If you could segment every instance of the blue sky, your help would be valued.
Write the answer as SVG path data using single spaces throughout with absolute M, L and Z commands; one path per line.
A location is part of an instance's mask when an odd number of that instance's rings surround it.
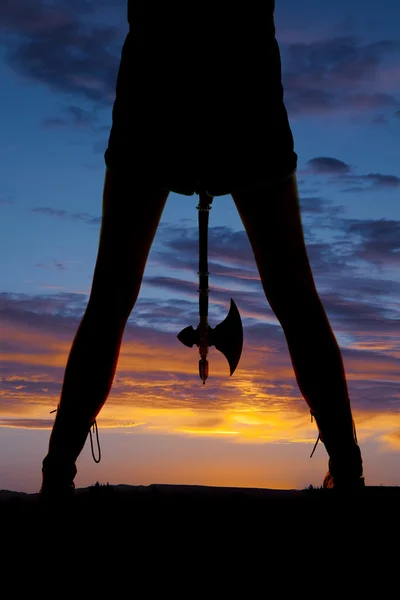
M 0 488 L 34 492 L 40 484 L 40 463 L 45 452 L 52 419 L 49 411 L 57 405 L 67 353 L 88 299 L 98 240 L 106 147 L 120 53 L 127 30 L 126 1 L 16 0 L 0 4 L 0 354 Z M 400 485 L 399 365 L 400 341 L 400 160 L 400 5 L 393 0 L 376 3 L 355 0 L 328 4 L 314 1 L 276 0 L 276 33 L 281 51 L 285 101 L 299 159 L 298 178 L 305 237 L 317 286 L 342 351 L 369 484 Z M 151 252 L 139 300 L 131 316 L 112 393 L 99 418 L 104 457 L 99 466 L 92 464 L 87 447 L 81 458 L 77 484 L 88 485 L 97 479 L 121 483 L 197 483 L 289 488 L 321 483 L 327 460 L 323 447 L 308 460 L 316 434 L 293 374 L 283 333 L 263 294 L 248 241 L 230 195 L 215 198 L 210 216 L 210 325 L 223 320 L 233 296 L 242 315 L 245 341 L 241 362 L 232 379 L 221 355 L 210 355 L 210 378 L 204 387 L 197 376 L 197 354 L 181 346 L 175 336 L 184 325 L 197 325 L 197 198 L 171 193 Z

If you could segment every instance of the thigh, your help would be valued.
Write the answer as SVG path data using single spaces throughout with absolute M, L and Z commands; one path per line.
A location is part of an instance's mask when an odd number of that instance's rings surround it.
M 129 180 L 128 176 L 116 175 L 106 169 L 103 198 L 103 211 L 98 252 L 92 285 L 91 302 L 111 304 L 116 308 L 131 310 L 138 296 L 149 253 L 169 194 L 168 190 L 157 189 L 150 185 L 141 187 Z
M 296 175 L 292 175 L 287 181 L 257 189 L 252 189 L 248 191 L 232 192 L 232 196 L 248 236 L 254 255 L 264 290 L 274 312 L 287 301 L 292 302 L 294 295 L 315 294 L 316 290 L 313 276 L 307 253 L 303 230 Z

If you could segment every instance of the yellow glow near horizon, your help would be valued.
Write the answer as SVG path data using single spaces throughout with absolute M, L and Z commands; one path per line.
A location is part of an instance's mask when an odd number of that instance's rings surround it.
M 255 350 L 249 346 L 241 361 L 240 368 L 230 379 L 225 358 L 215 350 L 210 355 L 212 371 L 209 381 L 211 386 L 218 382 L 211 400 L 197 375 L 198 352 L 194 348 L 190 356 L 171 335 L 171 346 L 151 346 L 140 340 L 123 343 L 115 381 L 109 398 L 99 415 L 98 422 L 101 427 L 112 430 L 121 429 L 128 435 L 130 429 L 150 433 L 164 433 L 180 436 L 226 438 L 235 443 L 314 443 L 317 431 L 315 424 L 311 423 L 308 409 L 299 392 L 288 353 L 278 354 L 267 347 Z M 37 419 L 39 429 L 52 419 L 50 411 L 57 407 L 58 397 L 48 394 L 48 385 L 58 385 L 61 391 L 61 378 L 72 342 L 60 341 L 55 334 L 44 333 L 32 327 L 6 325 L 3 330 L 4 337 L 15 350 L 3 354 L 2 359 L 16 365 L 15 371 L 3 380 L 12 385 L 0 393 L 0 403 L 4 427 L 10 419 L 10 427 L 34 428 Z M 360 410 L 355 416 L 359 440 L 375 438 L 390 448 L 400 448 L 400 415 Z M 400 377 L 391 363 L 377 362 L 367 352 L 360 357 L 346 362 L 346 373 L 349 380 L 373 380 L 398 381 Z M 43 384 L 43 390 L 28 391 L 30 383 Z M 180 375 L 191 375 L 193 383 L 179 382 Z M 202 401 L 207 401 L 207 409 L 202 406 Z M 135 373 L 142 375 L 140 380 L 135 378 Z M 368 349 L 376 349 L 372 344 Z

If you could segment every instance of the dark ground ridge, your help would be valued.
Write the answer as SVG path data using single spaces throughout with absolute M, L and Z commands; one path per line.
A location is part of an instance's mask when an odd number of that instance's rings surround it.
M 128 563 L 128 571 L 134 567 L 137 578 L 141 577 L 140 564 L 157 569 L 170 565 L 171 572 L 182 572 L 182 563 L 191 566 L 206 565 L 200 573 L 203 578 L 208 568 L 216 568 L 230 580 L 240 573 L 242 561 L 250 561 L 252 573 L 263 573 L 266 569 L 271 577 L 283 569 L 285 582 L 290 583 L 290 573 L 285 573 L 286 565 L 312 577 L 319 568 L 320 575 L 337 567 L 342 575 L 346 568 L 352 576 L 356 575 L 354 560 L 374 563 L 373 573 L 383 558 L 386 565 L 398 556 L 397 545 L 400 538 L 400 487 L 368 486 L 360 492 L 344 493 L 312 487 L 302 490 L 290 490 L 155 484 L 147 486 L 96 484 L 86 488 L 78 488 L 72 502 L 47 504 L 40 501 L 39 495 L 0 490 L 0 519 L 3 548 L 8 559 L 19 565 L 24 556 L 29 565 L 38 563 L 48 569 L 66 568 L 60 556 L 68 556 L 73 564 L 73 572 L 82 567 L 86 571 L 88 561 L 94 561 L 100 577 L 109 562 Z M 247 593 L 245 599 L 256 597 Z M 46 551 L 38 550 L 42 545 Z
M 197 485 L 182 485 L 152 484 L 147 486 L 101 484 L 97 482 L 92 486 L 76 489 L 74 498 L 67 504 L 77 510 L 84 510 L 93 507 L 112 506 L 120 509 L 139 508 L 143 509 L 166 506 L 179 509 L 196 505 L 201 506 L 203 510 L 244 506 L 253 510 L 268 510 L 272 505 L 275 510 L 288 508 L 292 510 L 309 508 L 314 509 L 317 505 L 321 508 L 357 505 L 360 510 L 364 508 L 372 509 L 384 505 L 389 512 L 392 507 L 400 510 L 400 486 L 367 486 L 362 490 L 354 492 L 342 492 L 313 487 L 300 490 L 294 489 L 288 490 L 257 488 L 225 487 L 217 487 Z M 31 494 L 7 490 L 0 490 L 0 511 L 4 512 L 12 508 L 23 513 L 33 513 L 43 506 L 38 493 Z

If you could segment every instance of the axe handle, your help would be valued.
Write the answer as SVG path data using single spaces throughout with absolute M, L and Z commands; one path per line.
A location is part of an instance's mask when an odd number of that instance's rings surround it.
M 200 320 L 198 329 L 199 337 L 199 352 L 201 359 L 199 365 L 200 376 L 204 384 L 208 374 L 208 365 L 207 358 L 209 345 L 208 326 L 208 299 L 209 293 L 208 278 L 209 274 L 208 269 L 208 226 L 210 206 L 213 198 L 202 192 L 200 194 L 200 201 L 197 207 L 199 212 L 198 216 L 199 232 L 199 294 L 199 312 Z
M 209 212 L 213 198 L 204 193 L 200 193 L 200 201 L 197 207 L 199 212 L 198 216 L 199 232 L 199 291 L 199 308 L 200 322 L 203 320 L 208 318 L 208 297 L 209 293 L 208 278 L 209 274 L 208 269 L 208 232 Z

